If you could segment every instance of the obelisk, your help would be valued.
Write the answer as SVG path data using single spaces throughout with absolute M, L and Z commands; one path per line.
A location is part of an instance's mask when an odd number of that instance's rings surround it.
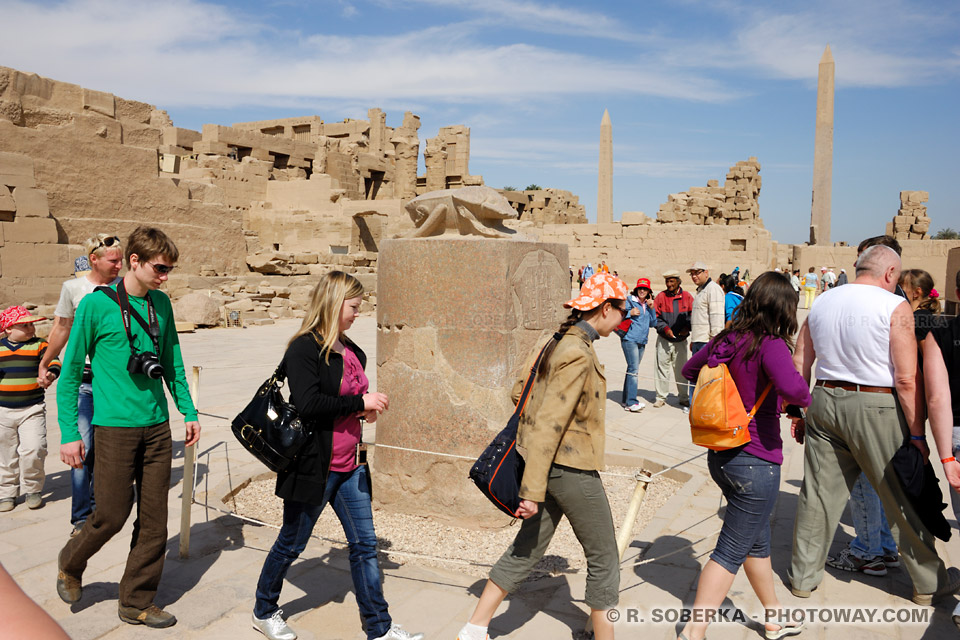
M 834 84 L 835 66 L 829 45 L 827 45 L 819 64 L 813 176 L 812 206 L 810 232 L 810 245 L 820 245 L 830 244 L 833 135 L 834 117 Z
M 612 124 L 608 112 L 605 108 L 601 124 L 599 160 L 597 208 L 597 223 L 609 223 L 613 222 L 612 184 L 613 180 Z

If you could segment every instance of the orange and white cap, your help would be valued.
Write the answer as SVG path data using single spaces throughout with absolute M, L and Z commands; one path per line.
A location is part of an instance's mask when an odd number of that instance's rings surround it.
M 589 311 L 599 306 L 608 299 L 626 300 L 628 292 L 627 285 L 619 278 L 607 273 L 597 273 L 586 280 L 582 285 L 579 296 L 567 302 L 562 306 L 583 311 Z

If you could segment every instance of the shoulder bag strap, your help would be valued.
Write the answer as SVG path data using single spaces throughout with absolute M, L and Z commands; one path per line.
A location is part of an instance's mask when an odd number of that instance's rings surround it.
M 754 406 L 748 414 L 748 420 L 753 418 L 758 409 L 762 403 L 765 399 L 772 387 L 772 380 L 766 386 L 757 400 Z
M 521 416 L 536 376 L 536 372 L 544 355 L 546 349 L 554 339 L 557 343 L 564 335 L 556 332 L 549 342 L 547 342 L 541 350 L 527 377 L 520 397 L 518 400 L 514 415 L 518 418 Z

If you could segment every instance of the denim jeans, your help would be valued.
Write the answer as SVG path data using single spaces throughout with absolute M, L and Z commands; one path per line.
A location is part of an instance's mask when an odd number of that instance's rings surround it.
M 898 555 L 897 547 L 892 535 L 886 516 L 878 495 L 862 471 L 851 490 L 850 509 L 856 535 L 849 545 L 853 555 L 861 559 L 868 560 L 884 555 Z
M 956 520 L 960 525 L 960 494 L 953 490 L 948 486 L 948 491 L 950 495 L 953 509 Z M 952 448 L 954 456 L 960 458 L 960 426 L 954 426 L 953 429 Z
M 780 480 L 780 465 L 762 459 L 738 449 L 723 451 L 709 451 L 708 456 L 708 465 L 711 476 L 720 487 L 727 503 L 721 531 L 711 558 L 730 573 L 736 574 L 747 557 L 767 558 L 771 554 L 771 517 L 778 497 Z
M 70 470 L 72 490 L 71 524 L 75 526 L 82 525 L 93 510 L 95 505 L 94 494 L 94 432 L 92 424 L 93 414 L 92 383 L 82 383 L 79 388 L 78 405 L 78 427 L 85 452 L 85 458 L 82 468 Z
M 621 402 L 628 407 L 637 403 L 638 379 L 637 377 L 639 365 L 643 355 L 646 345 L 631 341 L 621 339 L 621 345 L 626 361 L 626 373 L 623 386 L 622 398 Z
M 259 619 L 269 618 L 278 608 L 278 601 L 283 581 L 290 567 L 305 548 L 317 519 L 328 502 L 333 504 L 333 508 L 343 527 L 349 548 L 349 559 L 357 603 L 365 623 L 367 637 L 371 640 L 385 635 L 393 623 L 382 591 L 381 576 L 377 555 L 377 541 L 373 524 L 368 470 L 364 465 L 350 472 L 329 472 L 321 505 L 314 505 L 288 500 L 284 501 L 283 523 L 277 539 L 267 556 L 257 584 L 254 614 Z
M 708 342 L 691 342 L 690 347 L 690 354 L 691 356 L 695 354 L 700 350 L 706 346 L 707 346 Z

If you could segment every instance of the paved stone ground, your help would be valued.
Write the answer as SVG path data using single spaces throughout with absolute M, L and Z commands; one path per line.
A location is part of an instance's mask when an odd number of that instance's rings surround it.
M 198 447 L 197 503 L 193 505 L 190 558 L 178 559 L 183 451 L 176 445 L 169 515 L 170 538 L 164 575 L 157 601 L 180 618 L 177 627 L 156 632 L 123 624 L 116 616 L 117 589 L 130 539 L 132 522 L 89 562 L 82 601 L 71 607 L 61 602 L 55 593 L 56 555 L 69 533 L 70 491 L 68 470 L 58 459 L 59 436 L 52 390 L 48 398 L 48 477 L 42 510 L 28 511 L 21 502 L 14 511 L 0 516 L 0 561 L 32 598 L 50 612 L 74 638 L 258 638 L 249 621 L 255 582 L 265 554 L 276 534 L 272 529 L 244 522 L 203 505 L 225 508 L 220 498 L 263 469 L 234 443 L 227 421 L 202 416 L 203 436 Z M 622 565 L 619 637 L 675 638 L 674 624 L 651 621 L 655 608 L 670 609 L 692 601 L 698 573 L 714 545 L 719 525 L 720 493 L 707 474 L 704 456 L 680 467 L 693 477 L 636 537 Z M 233 330 L 211 330 L 181 336 L 187 366 L 203 365 L 199 406 L 204 413 L 233 417 L 254 388 L 269 375 L 298 322 L 286 321 L 273 326 Z M 283 609 L 302 639 L 364 639 L 352 591 L 346 552 L 341 546 L 313 540 L 299 562 L 292 567 L 282 595 Z M 797 493 L 802 475 L 802 448 L 786 445 L 780 501 L 775 513 L 773 560 L 777 589 L 786 607 L 852 606 L 910 608 L 911 583 L 902 568 L 878 578 L 828 570 L 821 586 L 808 601 L 792 598 L 786 585 Z M 446 570 L 388 561 L 384 565 L 386 594 L 395 620 L 432 638 L 452 640 L 472 610 L 484 581 L 458 574 L 455 565 Z M 618 407 L 624 360 L 615 336 L 596 343 L 608 373 L 608 452 L 673 465 L 703 452 L 690 443 L 686 419 L 671 397 L 669 406 L 631 415 Z M 569 638 L 583 629 L 587 609 L 583 604 L 584 574 L 547 578 L 529 584 L 502 606 L 491 627 L 491 637 L 523 639 Z M 946 638 L 958 635 L 949 617 L 954 600 L 935 609 L 917 609 L 930 615 L 928 624 L 813 624 L 801 638 Z M 726 602 L 749 617 L 763 613 L 742 571 Z M 762 638 L 760 624 L 731 622 L 710 627 L 711 640 Z M 372 356 L 376 342 L 375 317 L 366 315 L 358 320 L 350 335 Z M 641 396 L 652 403 L 654 352 L 651 346 L 640 365 Z M 960 557 L 960 543 L 955 539 L 939 547 L 945 560 Z M 838 549 L 849 540 L 852 530 L 846 515 L 834 545 Z M 638 609 L 646 624 L 628 622 L 629 608 Z M 182 438 L 182 421 L 175 421 L 175 438 Z M 375 441 L 375 426 L 369 426 L 364 438 Z M 375 386 L 375 366 L 367 372 Z

